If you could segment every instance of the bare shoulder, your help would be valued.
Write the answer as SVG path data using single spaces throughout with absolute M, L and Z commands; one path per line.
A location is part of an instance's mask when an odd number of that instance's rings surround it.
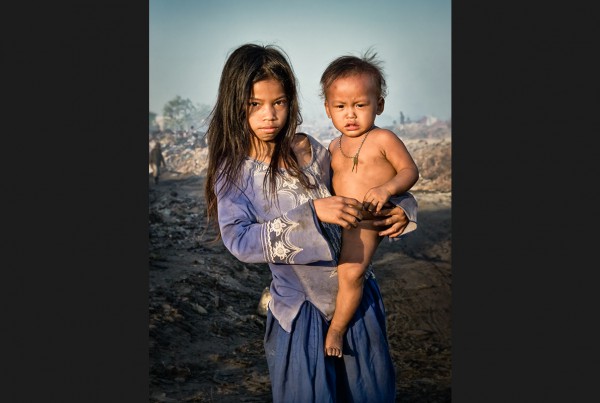
M 298 160 L 301 166 L 309 164 L 312 156 L 311 147 L 310 141 L 306 133 L 296 133 L 293 140 L 292 145 L 292 149 Z
M 400 138 L 391 130 L 378 127 L 372 130 L 373 137 L 376 137 L 379 144 L 385 146 L 391 144 L 397 144 L 399 143 L 404 144 Z
M 340 140 L 340 137 L 342 136 L 338 136 L 331 140 L 331 141 L 328 146 L 329 151 L 332 152 L 334 151 L 337 144 Z
M 372 130 L 372 134 L 378 137 L 385 138 L 398 138 L 398 136 L 392 131 L 388 129 L 377 127 Z
M 310 142 L 307 134 L 306 133 L 302 133 L 300 132 L 295 134 L 292 144 L 294 151 L 305 151 L 310 150 Z

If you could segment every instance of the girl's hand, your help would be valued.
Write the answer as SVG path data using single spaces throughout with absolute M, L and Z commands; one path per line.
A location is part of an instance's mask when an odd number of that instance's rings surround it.
M 390 227 L 378 233 L 381 236 L 386 236 L 393 238 L 400 236 L 408 225 L 409 221 L 403 209 L 395 205 L 393 208 L 385 208 L 375 215 L 382 216 L 382 220 L 374 220 L 372 225 L 379 226 L 390 226 Z
M 363 218 L 361 213 L 362 203 L 355 199 L 339 196 L 332 196 L 313 200 L 313 202 L 318 219 L 322 222 L 337 224 L 345 229 L 349 229 L 357 227 L 359 221 Z

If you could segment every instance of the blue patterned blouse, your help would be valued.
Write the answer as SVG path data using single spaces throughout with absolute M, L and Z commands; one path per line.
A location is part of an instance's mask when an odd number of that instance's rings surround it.
M 333 314 L 338 284 L 336 268 L 341 241 L 341 226 L 318 222 L 312 200 L 330 196 L 331 182 L 330 156 L 328 150 L 312 136 L 308 136 L 312 150 L 311 163 L 303 169 L 313 183 L 319 184 L 316 189 L 305 189 L 297 180 L 284 172 L 284 179 L 277 182 L 277 189 L 279 205 L 273 205 L 263 191 L 263 181 L 268 166 L 249 158 L 245 160 L 243 180 L 226 194 L 222 194 L 223 181 L 216 182 L 219 224 L 224 245 L 240 261 L 250 263 L 268 263 L 272 274 L 270 289 L 272 298 L 269 304 L 269 308 L 282 327 L 289 332 L 302 303 L 308 299 L 329 321 Z M 403 198 L 393 199 L 394 203 L 402 207 L 411 222 L 405 233 L 415 230 L 417 205 L 413 196 L 409 194 Z M 371 268 L 366 275 L 372 275 Z

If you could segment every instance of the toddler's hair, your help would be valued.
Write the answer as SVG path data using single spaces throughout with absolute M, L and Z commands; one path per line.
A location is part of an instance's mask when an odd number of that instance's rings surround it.
M 324 101 L 326 98 L 326 93 L 329 88 L 336 79 L 364 73 L 371 75 L 375 83 L 377 94 L 377 98 L 385 98 L 387 95 L 387 86 L 384 73 L 382 68 L 383 62 L 377 58 L 377 54 L 372 48 L 368 48 L 361 57 L 350 55 L 341 56 L 332 61 L 327 67 L 323 73 L 320 80 L 321 87 L 320 96 Z

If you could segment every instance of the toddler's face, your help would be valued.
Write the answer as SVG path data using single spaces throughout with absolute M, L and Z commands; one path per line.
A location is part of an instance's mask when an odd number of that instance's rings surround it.
M 361 74 L 336 79 L 326 91 L 326 96 L 325 107 L 327 115 L 331 118 L 334 125 L 340 132 L 350 137 L 356 137 L 361 135 L 367 131 L 373 126 L 376 116 L 382 113 L 384 104 L 383 98 L 378 99 L 375 84 L 370 76 L 366 74 Z

